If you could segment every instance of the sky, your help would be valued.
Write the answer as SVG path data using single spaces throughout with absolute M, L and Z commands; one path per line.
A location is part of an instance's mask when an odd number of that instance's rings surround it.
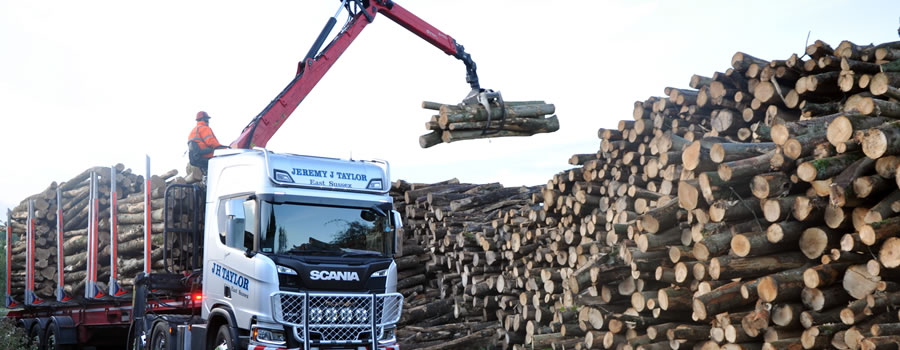
M 417 141 L 432 113 L 420 107 L 422 100 L 457 104 L 468 92 L 463 64 L 380 15 L 367 27 L 266 146 L 272 151 L 356 159 L 386 159 L 392 164 L 392 180 L 428 183 L 454 178 L 471 183 L 499 182 L 508 186 L 545 184 L 555 173 L 571 168 L 567 161 L 571 155 L 598 151 L 597 128 L 615 128 L 619 120 L 630 119 L 634 101 L 662 95 L 666 86 L 686 88 L 693 73 L 707 76 L 729 68 L 732 55 L 739 50 L 763 59 L 785 59 L 819 38 L 836 47 L 842 39 L 864 44 L 898 40 L 899 1 L 613 1 L 460 0 L 450 1 L 397 0 L 399 4 L 457 40 L 476 61 L 482 87 L 502 91 L 505 101 L 540 100 L 555 104 L 561 130 L 530 137 L 466 141 L 420 149 Z M 145 154 L 151 157 L 153 174 L 175 169 L 184 174 L 187 133 L 193 128 L 196 111 L 205 110 L 212 116 L 211 125 L 220 142 L 229 143 L 285 86 L 328 18 L 336 12 L 339 1 L 313 0 L 278 1 L 159 1 L 148 3 L 121 1 L 0 1 L 0 147 L 3 151 L 0 184 L 0 210 L 4 211 L 56 181 L 66 181 L 90 166 L 122 164 L 143 175 Z

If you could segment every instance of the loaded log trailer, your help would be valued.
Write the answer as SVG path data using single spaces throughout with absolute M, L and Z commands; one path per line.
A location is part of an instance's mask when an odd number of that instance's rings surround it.
M 28 215 L 24 243 L 27 254 L 21 294 L 7 287 L 6 307 L 39 347 L 51 349 L 126 345 L 136 349 L 398 349 L 393 330 L 401 314 L 402 295 L 396 293 L 397 271 L 392 255 L 396 248 L 397 229 L 402 227 L 399 214 L 392 210 L 388 166 L 384 161 L 350 161 L 272 153 L 263 147 L 365 27 L 380 13 L 466 65 L 466 81 L 471 89 L 460 105 L 483 110 L 484 137 L 508 136 L 494 131 L 508 117 L 501 93 L 480 87 L 474 61 L 460 43 L 390 0 L 342 0 L 338 12 L 330 18 L 287 86 L 247 125 L 228 150 L 215 150 L 204 186 L 177 184 L 166 187 L 161 210 L 154 212 L 154 191 L 148 170 L 143 203 L 143 267 L 122 279 L 116 248 L 124 242 L 116 234 L 116 215 L 110 214 L 108 242 L 100 232 L 98 187 L 92 187 L 88 233 L 85 241 L 85 261 L 75 273 L 66 258 L 66 226 L 61 224 L 55 243 L 57 264 L 55 298 L 43 298 L 35 290 L 35 266 L 43 267 L 38 277 L 47 279 L 45 249 L 35 255 L 34 215 Z M 327 46 L 325 42 L 343 9 L 350 13 L 346 23 Z M 7 254 L 17 239 L 8 228 Z M 111 248 L 109 254 L 97 247 L 104 242 Z M 108 258 L 108 271 L 97 267 Z M 8 260 L 7 281 L 14 275 Z M 110 198 L 110 208 L 117 208 L 115 196 Z

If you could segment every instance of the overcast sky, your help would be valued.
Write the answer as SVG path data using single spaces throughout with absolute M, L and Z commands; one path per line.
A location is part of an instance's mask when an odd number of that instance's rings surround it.
M 364 31 L 267 145 L 274 151 L 348 158 L 381 158 L 392 162 L 392 178 L 431 183 L 455 177 L 465 182 L 542 185 L 556 172 L 569 168 L 568 157 L 598 150 L 597 128 L 615 126 L 618 120 L 631 118 L 632 102 L 662 94 L 665 86 L 686 87 L 692 74 L 709 75 L 729 68 L 732 55 L 739 50 L 764 59 L 784 59 L 804 49 L 808 33 L 835 46 L 845 39 L 861 44 L 896 41 L 900 1 L 530 1 L 451 1 L 397 0 L 401 5 L 456 39 L 474 56 L 483 87 L 502 91 L 506 100 L 543 100 L 555 104 L 562 129 L 555 133 L 531 137 L 468 141 L 420 149 L 417 142 L 431 113 L 419 107 L 422 100 L 456 103 L 468 92 L 463 65 L 381 15 Z M 144 154 L 151 155 L 154 173 L 184 168 L 187 137 L 199 109 L 210 113 L 215 133 L 224 144 L 234 140 L 246 124 L 287 84 L 327 18 L 337 10 L 337 0 L 247 1 L 0 1 L 0 144 L 3 173 L 0 179 L 0 209 L 3 213 L 29 195 L 41 191 L 52 181 L 65 181 L 90 166 L 122 163 L 142 174 Z

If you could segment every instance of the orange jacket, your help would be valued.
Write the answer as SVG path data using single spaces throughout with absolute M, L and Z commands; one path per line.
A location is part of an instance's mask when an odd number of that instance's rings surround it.
M 219 148 L 225 148 L 219 142 L 213 133 L 207 122 L 203 121 L 198 121 L 196 127 L 191 132 L 189 136 L 189 141 L 197 143 L 204 158 L 212 158 L 214 149 Z

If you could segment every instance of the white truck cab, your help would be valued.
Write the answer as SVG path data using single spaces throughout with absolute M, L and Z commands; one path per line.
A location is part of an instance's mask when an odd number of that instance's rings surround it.
M 390 186 L 388 162 L 348 160 L 274 153 L 258 148 L 250 150 L 218 150 L 209 163 L 206 191 L 203 255 L 203 288 L 202 319 L 209 321 L 207 331 L 215 335 L 217 323 L 212 320 L 216 315 L 228 315 L 239 333 L 235 338 L 246 337 L 251 350 L 257 347 L 316 349 L 397 349 L 393 330 L 401 312 L 403 297 L 396 292 L 397 270 L 393 257 L 397 244 L 397 231 L 402 225 L 388 193 Z

